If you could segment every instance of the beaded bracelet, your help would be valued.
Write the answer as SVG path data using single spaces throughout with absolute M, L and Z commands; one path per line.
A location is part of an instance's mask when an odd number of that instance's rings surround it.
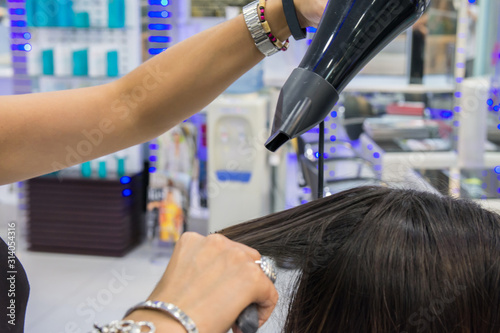
M 276 37 L 271 33 L 271 29 L 269 24 L 266 20 L 265 17 L 265 13 L 266 1 L 268 0 L 259 0 L 259 4 L 258 8 L 259 14 L 259 18 L 262 26 L 265 32 L 273 44 L 279 49 L 283 51 L 287 51 L 289 44 L 289 39 L 287 39 L 284 43 L 282 42 Z

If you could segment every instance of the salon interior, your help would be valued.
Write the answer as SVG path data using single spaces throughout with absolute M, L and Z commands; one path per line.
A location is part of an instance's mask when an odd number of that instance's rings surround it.
M 162 275 L 177 240 L 185 230 L 205 235 L 234 224 L 290 208 L 355 187 L 369 185 L 411 188 L 474 200 L 491 210 L 500 211 L 500 2 L 496 0 L 433 0 L 418 22 L 398 35 L 368 62 L 362 63 L 358 73 L 345 86 L 332 107 L 311 126 L 270 150 L 268 144 L 276 129 L 276 109 L 288 78 L 317 43 L 318 29 L 308 28 L 305 40 L 290 40 L 289 50 L 264 59 L 203 110 L 152 141 L 89 162 L 79 159 L 103 138 L 89 132 L 85 144 L 66 150 L 69 168 L 47 175 L 0 187 L 0 236 L 5 239 L 9 225 L 15 223 L 18 255 L 30 278 L 31 292 L 26 318 L 26 332 L 88 332 L 95 322 L 105 323 L 122 316 L 127 307 L 145 299 Z M 240 14 L 247 0 L 72 0 L 0 0 L 0 95 L 26 94 L 87 87 L 108 83 L 128 73 L 148 59 L 199 32 Z M 258 332 L 278 332 L 279 314 Z M 138 94 L 130 97 L 139 101 L 144 97 Z

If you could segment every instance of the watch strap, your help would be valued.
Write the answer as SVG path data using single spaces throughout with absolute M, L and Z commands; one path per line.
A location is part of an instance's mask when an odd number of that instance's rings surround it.
M 298 40 L 306 38 L 306 29 L 301 28 L 298 18 L 295 6 L 293 0 L 282 0 L 284 13 L 289 27 L 292 34 L 295 40 Z
M 243 8 L 243 13 L 246 24 L 253 39 L 255 44 L 261 53 L 262 53 L 266 56 L 270 56 L 280 51 L 271 41 L 267 35 L 261 23 L 259 18 L 257 9 L 259 2 L 258 0 L 250 3 Z

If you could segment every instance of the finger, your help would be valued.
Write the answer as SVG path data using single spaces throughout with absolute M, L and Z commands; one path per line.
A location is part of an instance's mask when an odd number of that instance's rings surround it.
M 234 247 L 237 248 L 238 248 L 246 252 L 252 259 L 254 261 L 260 260 L 262 256 L 261 255 L 257 250 L 248 246 L 244 244 L 232 241 Z
M 256 250 L 246 245 L 231 240 L 225 236 L 220 234 L 214 234 L 207 236 L 207 241 L 217 241 L 221 243 L 221 245 L 222 245 L 228 248 L 237 248 L 244 251 L 246 253 L 250 256 L 253 261 L 259 260 L 262 258 L 261 257 L 260 253 Z
M 263 325 L 270 317 L 277 303 L 279 296 L 274 284 L 272 282 L 262 270 L 259 264 L 253 264 L 246 269 L 246 278 L 247 282 L 253 290 L 252 294 L 253 298 L 250 302 L 258 305 L 259 322 L 259 326 Z

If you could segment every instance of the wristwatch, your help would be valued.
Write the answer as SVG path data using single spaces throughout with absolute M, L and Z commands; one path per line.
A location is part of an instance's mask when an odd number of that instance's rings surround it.
M 258 0 L 245 5 L 243 9 L 243 13 L 245 21 L 251 35 L 254 40 L 255 44 L 261 53 L 262 53 L 266 56 L 270 56 L 280 51 L 271 41 L 265 32 L 263 28 L 259 18 L 257 9 L 259 2 Z

